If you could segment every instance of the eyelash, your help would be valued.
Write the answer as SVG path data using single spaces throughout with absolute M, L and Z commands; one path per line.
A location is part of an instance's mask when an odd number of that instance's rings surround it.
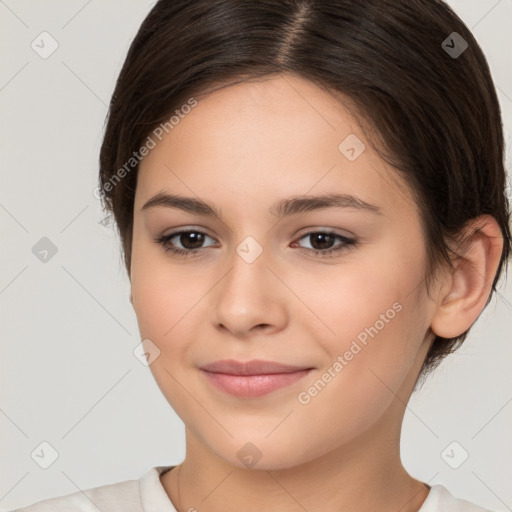
M 321 257 L 329 257 L 342 252 L 358 245 L 358 243 L 355 239 L 351 239 L 336 233 L 329 231 L 312 231 L 301 236 L 298 240 L 317 234 L 331 235 L 343 242 L 343 244 L 337 246 L 337 247 L 325 250 L 318 250 L 305 248 L 305 250 Z M 159 237 L 154 241 L 163 246 L 164 250 L 178 256 L 189 257 L 193 256 L 203 250 L 205 248 L 188 249 L 190 250 L 170 247 L 168 243 L 171 239 L 179 235 L 189 233 L 201 234 L 210 237 L 202 231 L 194 229 L 189 230 L 183 230 Z

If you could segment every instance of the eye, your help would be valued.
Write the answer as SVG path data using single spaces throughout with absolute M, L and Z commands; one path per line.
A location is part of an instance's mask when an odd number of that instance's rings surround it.
M 329 256 L 350 249 L 351 246 L 356 246 L 357 244 L 356 240 L 344 236 L 331 231 L 316 231 L 307 233 L 298 240 L 306 239 L 310 241 L 312 248 L 305 248 L 309 251 L 312 251 L 315 255 L 324 256 Z M 338 239 L 341 243 L 336 246 L 331 245 Z
M 187 256 L 197 254 L 202 248 L 202 244 L 204 243 L 205 237 L 210 238 L 207 234 L 201 231 L 193 229 L 189 230 L 185 230 L 172 233 L 161 237 L 156 240 L 156 242 L 162 245 L 166 252 L 170 252 L 179 255 Z M 175 238 L 185 248 L 177 248 L 172 246 L 171 241 Z

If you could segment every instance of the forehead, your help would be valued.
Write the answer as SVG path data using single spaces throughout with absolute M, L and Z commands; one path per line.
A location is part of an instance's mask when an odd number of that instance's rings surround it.
M 355 119 L 336 98 L 309 81 L 294 75 L 283 75 L 258 81 L 243 82 L 220 89 L 197 99 L 197 105 L 180 116 L 178 122 L 161 135 L 161 140 L 155 139 L 156 145 L 142 161 L 139 168 L 136 198 L 136 210 L 151 196 L 164 190 L 205 197 L 217 197 L 221 202 L 238 201 L 241 206 L 248 201 L 261 203 L 274 202 L 268 194 L 284 196 L 337 192 L 362 196 L 370 202 L 390 202 L 405 201 L 404 207 L 414 206 L 407 187 L 397 178 L 396 171 L 390 168 L 375 152 L 365 138 Z

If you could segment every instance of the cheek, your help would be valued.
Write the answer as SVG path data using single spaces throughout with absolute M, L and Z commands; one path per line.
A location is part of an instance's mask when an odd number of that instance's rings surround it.
M 158 246 L 149 242 L 143 242 L 134 236 L 131 270 L 131 288 L 134 308 L 139 325 L 141 336 L 155 339 L 155 343 L 163 346 L 167 340 L 171 338 L 176 330 L 179 330 L 180 322 L 191 310 L 206 287 L 200 280 L 176 267 L 172 267 L 163 250 Z
M 390 296 L 374 297 L 362 312 L 346 302 L 339 315 L 344 315 L 333 327 L 338 334 L 332 342 L 327 335 L 318 340 L 329 355 L 324 366 L 317 372 L 314 378 L 305 383 L 297 400 L 302 413 L 311 419 L 304 423 L 304 428 L 314 428 L 318 425 L 326 425 L 322 443 L 324 447 L 336 446 L 348 442 L 376 423 L 389 408 L 400 409 L 402 401 L 396 397 L 401 395 L 401 387 L 418 361 L 419 348 L 422 337 L 417 310 L 412 298 L 392 294 L 391 299 L 399 298 L 390 304 Z M 381 312 L 385 320 L 380 317 Z
M 317 331 L 316 336 L 327 340 L 332 339 L 333 346 L 339 343 L 344 344 L 376 324 L 379 332 L 390 331 L 389 326 L 405 315 L 400 313 L 405 301 L 409 301 L 413 294 L 408 297 L 409 291 L 416 284 L 415 273 L 398 272 L 381 260 L 379 265 L 362 261 L 349 265 L 326 269 L 295 280 L 294 292 L 310 309 L 313 315 L 302 315 L 304 321 L 316 327 L 321 326 Z M 360 338 L 364 341 L 364 333 Z
M 317 332 L 316 338 L 328 354 L 330 362 L 335 362 L 338 356 L 344 357 L 350 370 L 351 378 L 366 386 L 365 379 L 375 381 L 371 368 L 378 375 L 382 374 L 393 385 L 403 379 L 415 360 L 428 325 L 425 305 L 416 299 L 421 289 L 423 265 L 421 254 L 410 252 L 404 253 L 402 244 L 395 244 L 378 251 L 365 258 L 351 260 L 350 265 L 340 266 L 338 272 L 328 269 L 323 280 L 318 277 L 304 283 L 301 291 L 307 299 L 307 303 L 322 321 L 322 330 Z
M 149 339 L 158 347 L 159 355 L 149 366 L 156 383 L 171 406 L 180 417 L 186 418 L 190 408 L 190 398 L 179 383 L 186 382 L 185 368 L 188 345 L 191 335 L 190 325 L 198 321 L 194 316 L 197 312 L 193 305 L 197 303 L 199 290 L 193 290 L 198 286 L 179 272 L 169 272 L 169 266 L 163 261 L 158 261 L 161 257 L 153 252 L 149 255 L 149 250 L 137 249 L 135 245 L 132 257 L 131 284 L 134 310 L 136 315 L 141 339 Z
M 193 330 L 190 326 L 195 325 L 201 320 L 197 317 L 200 313 L 197 303 L 204 290 L 198 290 L 196 294 L 190 287 L 184 286 L 174 280 L 172 284 L 168 284 L 161 282 L 152 281 L 153 277 L 148 275 L 148 279 L 133 285 L 134 307 L 141 337 L 151 339 L 158 347 L 167 360 L 177 362 L 179 354 L 186 350 L 186 341 L 191 338 Z

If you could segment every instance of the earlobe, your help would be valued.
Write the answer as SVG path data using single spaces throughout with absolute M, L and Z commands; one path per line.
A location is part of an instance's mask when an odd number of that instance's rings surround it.
M 502 253 L 503 243 L 503 237 L 498 224 L 494 218 L 488 215 L 483 215 L 467 223 L 461 245 L 455 249 L 459 257 L 453 261 L 454 269 L 446 278 L 441 288 L 435 313 L 431 322 L 431 328 L 437 336 L 448 338 L 455 338 L 471 327 L 486 305 L 496 273 Z

